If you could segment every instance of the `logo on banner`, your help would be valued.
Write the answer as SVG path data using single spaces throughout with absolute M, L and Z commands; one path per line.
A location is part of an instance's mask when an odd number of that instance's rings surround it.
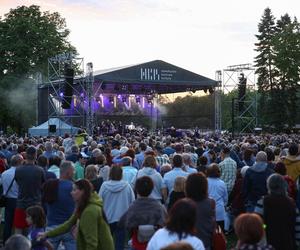
M 174 77 L 177 72 L 175 71 L 177 70 L 160 70 L 160 73 L 158 69 L 154 68 L 141 68 L 140 71 L 140 79 L 143 80 L 159 81 L 162 80 L 174 80 Z

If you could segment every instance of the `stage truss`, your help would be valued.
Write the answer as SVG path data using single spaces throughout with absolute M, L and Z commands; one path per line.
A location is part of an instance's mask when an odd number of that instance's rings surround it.
M 255 78 L 255 71 L 254 67 L 250 64 L 241 64 L 237 65 L 229 66 L 223 70 L 223 74 L 222 91 L 224 95 L 232 91 L 236 93 L 232 100 L 232 124 L 233 134 L 235 129 L 239 133 L 253 132 L 255 127 L 257 126 L 257 88 Z M 242 72 L 247 80 L 246 89 L 245 95 L 239 98 L 238 95 L 239 78 Z M 242 111 L 239 111 L 237 108 L 240 102 L 244 102 L 244 107 Z
M 85 100 L 84 97 L 87 93 L 85 93 L 86 86 L 86 78 L 84 72 L 84 59 L 77 56 L 71 53 L 63 53 L 65 54 L 60 54 L 48 59 L 48 118 L 58 118 L 66 123 L 73 124 L 73 119 L 76 118 L 81 121 L 80 126 L 85 127 L 85 113 L 79 108 L 81 103 L 84 105 Z M 63 109 L 61 106 L 62 101 L 66 99 L 63 93 L 65 84 L 67 84 L 65 80 L 64 70 L 65 64 L 71 65 L 75 72 L 74 81 L 71 86 L 73 94 L 72 99 L 76 104 L 73 108 L 73 112 L 69 114 L 67 109 Z M 75 83 L 81 87 L 74 88 Z

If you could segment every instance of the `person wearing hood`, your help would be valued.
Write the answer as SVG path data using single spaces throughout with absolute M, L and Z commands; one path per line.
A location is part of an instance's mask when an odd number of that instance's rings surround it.
M 300 175 L 300 159 L 298 156 L 298 145 L 295 143 L 294 143 L 290 145 L 288 149 L 288 155 L 283 159 L 283 163 L 285 164 L 287 171 L 287 175 L 291 177 L 295 182 Z
M 107 217 L 111 232 L 114 237 L 115 247 L 116 250 L 124 250 L 125 230 L 117 225 L 121 217 L 128 209 L 131 203 L 135 200 L 134 193 L 130 185 L 126 180 L 122 180 L 123 172 L 122 168 L 119 166 L 113 166 L 110 171 L 110 180 L 104 182 L 101 187 L 98 195 L 102 198 L 104 206 L 104 211 Z
M 266 183 L 267 179 L 274 171 L 268 167 L 267 160 L 267 154 L 263 151 L 259 151 L 256 156 L 256 163 L 247 170 L 245 176 L 243 183 L 242 190 L 242 195 L 245 201 L 246 207 L 246 212 L 253 212 L 256 204 L 259 199 L 263 196 L 267 194 L 267 188 Z
M 143 168 L 138 171 L 137 175 L 137 179 L 143 176 L 148 176 L 152 179 L 154 186 L 154 187 L 149 197 L 160 201 L 165 201 L 167 197 L 167 191 L 166 186 L 161 175 L 161 174 L 156 171 L 156 168 L 158 164 L 155 157 L 151 155 L 149 155 L 145 157 L 143 164 Z
M 47 237 L 51 238 L 68 232 L 72 230 L 76 240 L 77 250 L 114 250 L 113 240 L 103 212 L 103 206 L 101 201 L 96 193 L 92 191 L 93 189 L 92 184 L 88 180 L 80 179 L 74 183 L 71 194 L 76 204 L 76 208 L 74 213 L 67 221 L 56 228 L 48 232 L 39 234 L 39 238 L 42 239 Z

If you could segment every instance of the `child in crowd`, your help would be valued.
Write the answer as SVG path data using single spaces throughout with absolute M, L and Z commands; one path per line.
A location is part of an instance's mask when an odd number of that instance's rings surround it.
M 174 186 L 173 190 L 170 195 L 170 198 L 168 206 L 168 210 L 170 210 L 177 200 L 184 198 L 185 198 L 185 194 L 184 192 L 185 188 L 185 184 L 186 178 L 181 176 L 180 176 L 175 179 Z
M 31 240 L 32 248 L 32 250 L 52 250 L 53 248 L 49 241 L 45 240 L 39 241 L 38 238 L 38 234 L 42 232 L 45 232 L 46 221 L 46 217 L 43 208 L 40 206 L 32 206 L 26 209 L 26 221 L 30 227 L 28 237 L 29 240 Z

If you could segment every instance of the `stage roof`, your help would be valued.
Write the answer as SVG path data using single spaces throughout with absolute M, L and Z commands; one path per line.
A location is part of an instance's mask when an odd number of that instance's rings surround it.
M 217 86 L 217 82 L 211 79 L 187 70 L 160 60 L 156 60 L 145 63 L 97 71 L 94 72 L 94 77 L 95 83 L 99 83 L 104 93 L 127 93 L 142 94 L 151 92 L 160 94 L 167 93 L 172 93 L 188 91 L 206 90 L 211 89 Z

